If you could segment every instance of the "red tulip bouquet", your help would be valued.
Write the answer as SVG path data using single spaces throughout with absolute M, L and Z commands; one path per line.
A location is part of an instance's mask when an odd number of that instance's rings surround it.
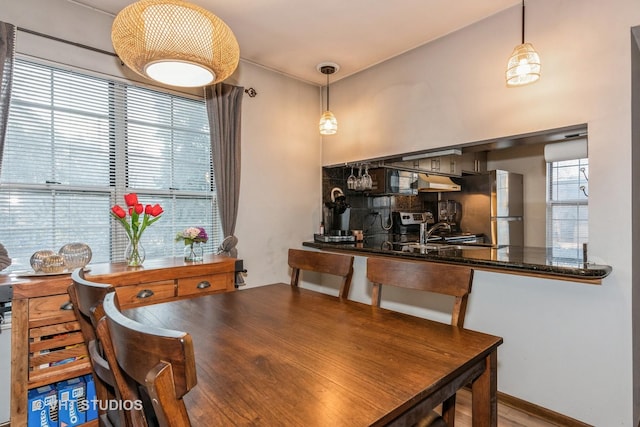
M 125 202 L 128 209 L 126 210 L 118 205 L 114 205 L 111 209 L 112 216 L 120 222 L 124 228 L 130 242 L 125 253 L 125 257 L 129 266 L 141 266 L 144 260 L 144 250 L 139 244 L 142 234 L 147 227 L 159 220 L 163 211 L 162 207 L 158 204 L 153 205 L 147 204 L 146 206 L 139 203 L 137 194 L 131 193 L 124 196 Z

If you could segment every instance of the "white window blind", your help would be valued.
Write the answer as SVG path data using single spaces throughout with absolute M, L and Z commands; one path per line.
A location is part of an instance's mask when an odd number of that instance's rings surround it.
M 30 256 L 38 249 L 57 250 L 66 243 L 80 241 L 89 244 L 93 253 L 92 263 L 122 261 L 127 240 L 121 225 L 110 217 L 110 209 L 115 203 L 124 206 L 124 194 L 135 192 L 142 204 L 160 204 L 164 210 L 163 217 L 144 232 L 142 239 L 147 258 L 182 255 L 183 243 L 173 241 L 177 232 L 189 226 L 203 226 L 210 237 L 204 252 L 212 252 L 221 242 L 221 229 L 218 217 L 209 138 L 209 130 L 204 101 L 187 98 L 18 59 L 15 65 L 12 97 L 0 179 L 0 239 L 14 261 L 11 270 L 30 269 Z
M 552 257 L 560 263 L 564 259 L 580 259 L 583 254 L 583 244 L 588 242 L 588 158 L 551 162 L 547 164 L 548 178 L 547 223 L 547 247 L 550 248 Z

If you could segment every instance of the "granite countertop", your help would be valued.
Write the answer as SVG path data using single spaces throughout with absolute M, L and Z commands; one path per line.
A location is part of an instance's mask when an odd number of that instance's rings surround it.
M 403 248 L 406 250 L 391 250 L 388 245 L 369 243 L 365 242 L 351 243 L 339 243 L 303 242 L 303 246 L 332 251 L 344 251 L 363 256 L 372 254 L 390 256 L 407 259 L 436 261 L 467 265 L 488 270 L 502 270 L 506 273 L 554 277 L 567 280 L 578 279 L 588 282 L 597 282 L 611 273 L 612 267 L 607 265 L 585 264 L 582 259 L 552 258 L 551 251 L 546 248 L 507 246 L 498 248 L 462 244 L 452 245 L 444 245 L 439 248 L 427 249 L 423 247 Z

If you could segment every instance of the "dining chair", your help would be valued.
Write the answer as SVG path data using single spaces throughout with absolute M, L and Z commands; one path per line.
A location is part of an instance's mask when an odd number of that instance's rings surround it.
M 182 397 L 197 384 L 194 352 L 192 338 L 188 333 L 155 327 L 137 322 L 123 315 L 119 310 L 116 293 L 110 293 L 105 296 L 103 304 L 105 316 L 99 323 L 99 328 L 107 328 L 117 362 L 126 375 L 147 395 L 152 403 L 158 425 L 162 427 L 182 427 L 191 425 L 186 407 Z
M 110 342 L 99 338 L 96 329 L 98 321 L 104 314 L 102 307 L 102 302 L 106 294 L 116 291 L 111 285 L 96 283 L 86 280 L 83 268 L 77 268 L 71 274 L 72 283 L 67 290 L 86 345 L 93 373 L 96 390 L 96 397 L 99 401 L 98 410 L 99 422 L 101 426 L 126 427 L 132 426 L 131 414 L 124 411 L 110 408 L 115 407 L 104 402 L 120 401 L 123 399 L 111 366 L 104 356 L 104 348 L 110 346 Z M 135 396 L 130 396 L 125 393 L 125 397 L 131 398 Z
M 382 257 L 370 257 L 367 261 L 367 279 L 372 282 L 372 306 L 380 307 L 381 300 L 382 286 L 386 285 L 446 295 L 454 297 L 451 319 L 451 325 L 462 328 L 464 325 L 468 296 L 471 290 L 473 275 L 473 269 L 467 266 L 420 261 L 400 260 Z M 444 422 L 449 426 L 453 426 L 455 419 L 455 393 L 443 402 L 441 419 L 433 413 L 425 415 L 431 420 L 425 425 L 436 426 Z
M 111 285 L 92 282 L 86 279 L 82 268 L 77 268 L 71 275 L 72 283 L 67 290 L 84 338 L 92 368 L 96 390 L 96 397 L 100 403 L 98 407 L 99 421 L 100 426 L 111 427 L 144 427 L 148 426 L 143 410 L 132 406 L 130 410 L 124 410 L 124 408 L 109 402 L 136 401 L 140 399 L 139 393 L 129 383 L 116 362 L 108 332 L 100 327 L 99 321 L 104 317 L 103 302 L 105 296 L 110 293 L 115 293 L 115 288 Z
M 291 287 L 298 287 L 301 270 L 310 271 L 329 274 L 342 277 L 339 293 L 340 298 L 348 298 L 353 272 L 353 267 L 354 257 L 345 255 L 294 249 L 289 249 L 288 256 L 288 265 L 292 268 Z

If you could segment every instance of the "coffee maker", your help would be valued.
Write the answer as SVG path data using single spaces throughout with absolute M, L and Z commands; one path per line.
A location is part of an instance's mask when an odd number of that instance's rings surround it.
M 326 242 L 352 242 L 356 240 L 350 228 L 350 215 L 351 209 L 342 190 L 335 186 L 330 193 L 330 201 L 325 202 L 323 209 L 323 221 L 325 229 L 324 235 L 314 235 L 315 240 Z

